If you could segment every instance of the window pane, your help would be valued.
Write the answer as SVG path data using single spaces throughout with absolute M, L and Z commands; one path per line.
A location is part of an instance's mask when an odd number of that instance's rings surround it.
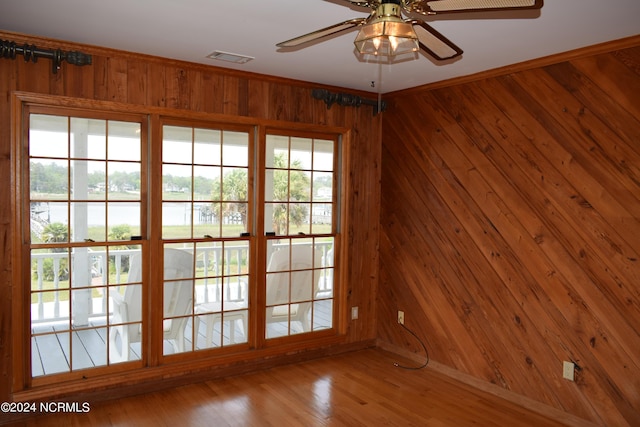
M 29 132 L 29 155 L 33 157 L 67 158 L 69 154 L 68 118 L 63 116 L 56 116 L 32 114 L 30 117 Z
M 130 240 L 132 236 L 140 236 L 141 232 L 141 223 L 140 202 L 115 202 L 108 204 L 108 212 L 109 226 L 107 238 L 111 241 Z
M 209 235 L 213 237 L 219 237 L 221 233 L 220 232 L 222 205 L 221 203 L 203 203 L 195 206 L 194 216 L 194 220 L 199 224 L 196 236 L 202 236 Z
M 106 196 L 106 162 L 98 161 L 72 160 L 71 199 L 82 200 L 92 199 L 95 200 L 104 200 Z
M 39 369 L 35 368 L 32 373 L 35 377 L 38 373 L 41 375 L 47 375 L 65 372 L 70 372 L 70 367 L 68 362 L 70 359 L 70 336 L 69 332 L 60 332 L 62 333 L 36 334 L 32 337 L 32 348 L 34 365 L 39 363 Z
M 225 243 L 224 261 L 225 271 L 226 274 L 232 276 L 243 276 L 249 273 L 249 241 L 231 241 Z
M 68 210 L 68 203 L 46 203 L 46 212 L 42 212 L 47 216 L 45 222 L 38 223 L 34 221 L 31 225 L 32 229 L 32 235 L 34 238 L 34 242 L 43 243 L 65 243 L 69 241 Z M 38 217 L 43 219 L 43 214 Z
M 71 117 L 71 123 L 72 143 L 71 141 L 72 157 L 102 160 L 106 160 L 107 156 L 107 144 L 106 131 L 107 121 L 94 119 L 77 118 Z M 126 149 L 135 151 L 134 145 L 130 143 Z M 133 143 L 137 144 L 139 137 Z
M 314 172 L 312 176 L 313 176 L 313 201 L 332 201 L 333 191 L 333 174 L 329 173 L 321 172 Z
M 135 285 L 127 285 L 112 289 L 109 296 L 111 297 L 110 307 L 112 308 L 113 314 L 109 323 L 112 325 L 134 322 L 141 322 L 142 318 L 141 304 L 142 292 L 142 285 L 139 284 Z M 137 264 L 131 268 L 141 268 Z
M 312 167 L 312 140 L 307 138 L 291 138 L 291 158 L 290 169 L 301 169 L 310 170 Z
M 73 331 L 72 340 L 72 370 L 92 368 L 98 366 L 103 366 L 107 364 L 107 343 L 104 339 L 107 335 L 107 328 L 103 327 L 101 328 L 89 328 L 77 329 Z
M 289 311 L 290 307 L 289 305 L 279 305 L 275 306 L 268 306 L 266 310 L 266 321 L 267 325 L 266 334 L 266 338 L 275 338 L 290 335 Z M 281 321 L 275 322 L 274 319 L 277 319 Z
M 222 163 L 227 166 L 248 166 L 248 133 L 242 132 L 223 131 L 223 144 Z
M 193 171 L 192 166 L 180 165 L 169 165 L 165 164 L 163 167 L 163 181 L 162 185 L 163 189 L 163 200 L 191 200 L 192 198 L 191 188 L 192 182 L 192 175 Z
M 138 162 L 108 162 L 107 166 L 108 170 L 108 184 L 107 186 L 108 198 L 112 200 L 140 200 L 141 170 L 141 164 Z
M 289 200 L 294 201 L 307 201 L 311 200 L 311 173 L 307 172 L 291 170 L 289 174 Z
M 194 131 L 194 162 L 198 164 L 207 165 L 221 165 L 221 131 L 218 130 L 202 129 L 195 128 Z
M 109 339 L 108 344 L 109 348 L 108 352 L 110 365 L 129 361 L 140 360 L 142 357 L 142 347 L 141 342 L 142 336 L 141 332 L 142 328 L 142 323 L 134 323 L 123 325 L 117 325 L 109 327 Z
M 192 164 L 192 129 L 187 127 L 163 126 L 163 141 L 162 158 L 164 163 L 173 163 Z
M 265 170 L 265 201 L 283 201 L 288 200 L 289 189 L 288 174 L 286 171 L 272 170 Z
M 246 223 L 246 217 L 247 203 L 222 203 L 222 213 L 221 236 L 226 237 L 238 237 L 247 230 Z
M 332 215 L 333 205 L 328 203 L 324 204 L 312 204 L 312 233 L 317 235 L 318 234 L 328 234 L 332 233 Z
M 334 142 L 330 140 L 323 140 L 315 139 L 313 145 L 314 149 L 313 168 L 315 170 L 329 171 L 333 171 L 334 155 Z
M 310 234 L 311 216 L 310 218 L 311 213 L 310 204 L 302 203 L 293 203 L 289 205 L 289 229 L 287 233 L 290 235 L 295 234 Z
M 68 183 L 69 179 L 69 174 L 68 161 L 64 160 L 40 159 L 32 159 L 30 163 L 30 193 L 31 199 L 44 200 L 67 199 L 69 187 Z
M 70 204 L 71 212 L 71 241 L 76 242 L 82 242 L 91 239 L 98 241 L 106 241 L 106 206 L 104 202 L 73 202 Z
M 265 166 L 268 168 L 287 168 L 289 163 L 288 157 L 289 147 L 289 138 L 285 136 L 273 135 L 267 135 L 266 142 L 266 151 Z
M 192 222 L 192 203 L 167 202 L 163 202 L 162 221 L 163 227 L 162 231 L 164 239 L 173 238 L 189 238 L 193 237 L 191 228 Z
M 265 203 L 264 210 L 265 208 L 265 222 L 264 227 L 266 233 L 272 232 L 279 236 L 287 234 L 288 226 L 288 204 L 284 203 Z
M 223 242 L 208 242 L 196 243 L 196 254 L 195 277 L 199 278 L 212 279 L 222 276 L 223 272 L 223 259 L 222 255 L 223 249 Z M 198 302 L 210 302 L 210 292 L 212 300 L 218 302 L 220 293 L 215 290 L 221 282 L 219 280 L 215 281 L 205 280 L 196 284 L 197 291 L 196 292 Z
M 193 168 L 194 182 L 194 200 L 222 200 L 220 182 L 221 171 L 219 167 L 196 166 Z
M 105 254 L 100 254 L 101 258 L 100 262 L 104 263 L 109 268 L 102 268 L 102 272 L 108 273 L 108 283 L 111 285 L 118 285 L 130 283 L 140 283 L 142 279 L 141 245 L 129 245 L 125 247 L 109 247 L 107 260 L 103 258 Z M 104 276 L 101 281 L 105 281 Z
M 125 160 L 139 162 L 141 158 L 140 129 L 140 124 L 138 123 L 115 121 L 108 121 L 108 158 L 111 160 Z
M 248 172 L 246 168 L 224 168 L 223 171 L 224 176 L 223 181 L 223 196 L 226 201 L 248 201 Z
M 325 300 L 315 301 L 313 309 L 313 321 L 312 328 L 315 332 L 315 330 L 327 329 L 333 327 L 333 319 L 332 315 L 333 311 L 333 299 L 327 299 Z

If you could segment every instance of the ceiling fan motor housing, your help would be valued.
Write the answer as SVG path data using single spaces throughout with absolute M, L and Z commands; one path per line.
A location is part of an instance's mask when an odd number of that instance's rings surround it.
M 381 19 L 388 21 L 392 20 L 396 20 L 402 21 L 401 12 L 401 0 L 382 0 L 381 4 L 377 7 L 375 11 L 372 15 L 373 18 L 371 22 Z

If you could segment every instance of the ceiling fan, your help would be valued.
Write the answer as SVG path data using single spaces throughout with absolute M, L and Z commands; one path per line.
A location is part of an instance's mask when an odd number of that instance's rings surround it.
M 453 13 L 533 9 L 540 9 L 543 5 L 543 0 L 371 0 L 367 1 L 343 0 L 357 6 L 367 7 L 372 10 L 368 17 L 355 18 L 279 43 L 276 47 L 287 48 L 296 47 L 337 33 L 359 27 L 359 32 L 354 42 L 358 51 L 363 54 L 393 56 L 423 50 L 438 60 L 444 60 L 456 57 L 464 53 L 461 49 L 422 20 L 409 17 L 405 19 L 402 15 L 419 14 L 428 16 Z

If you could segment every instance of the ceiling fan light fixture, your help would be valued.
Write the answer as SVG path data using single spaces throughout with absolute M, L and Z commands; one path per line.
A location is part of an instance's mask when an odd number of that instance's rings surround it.
M 391 56 L 403 54 L 409 52 L 414 52 L 419 49 L 418 38 L 410 23 L 380 20 L 362 26 L 354 42 L 357 50 L 362 54 L 367 54 L 387 56 Z
M 419 48 L 418 38 L 410 22 L 405 22 L 401 16 L 401 12 L 402 0 L 382 0 L 375 10 L 371 15 L 369 19 L 360 29 L 354 41 L 357 51 L 364 55 L 387 56 L 401 55 L 410 52 L 416 52 Z

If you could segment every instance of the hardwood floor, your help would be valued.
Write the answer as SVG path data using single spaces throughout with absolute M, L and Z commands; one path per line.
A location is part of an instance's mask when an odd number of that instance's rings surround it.
M 250 374 L 194 384 L 143 395 L 91 404 L 89 413 L 55 414 L 32 418 L 13 425 L 28 427 L 33 426 L 234 426 L 429 426 L 439 427 L 454 426 L 520 426 L 553 427 L 579 424 L 565 424 L 450 379 L 428 367 L 421 370 L 407 370 L 393 366 L 396 361 L 408 364 L 413 362 L 399 360 L 397 356 L 379 349 L 370 349 L 271 369 Z

